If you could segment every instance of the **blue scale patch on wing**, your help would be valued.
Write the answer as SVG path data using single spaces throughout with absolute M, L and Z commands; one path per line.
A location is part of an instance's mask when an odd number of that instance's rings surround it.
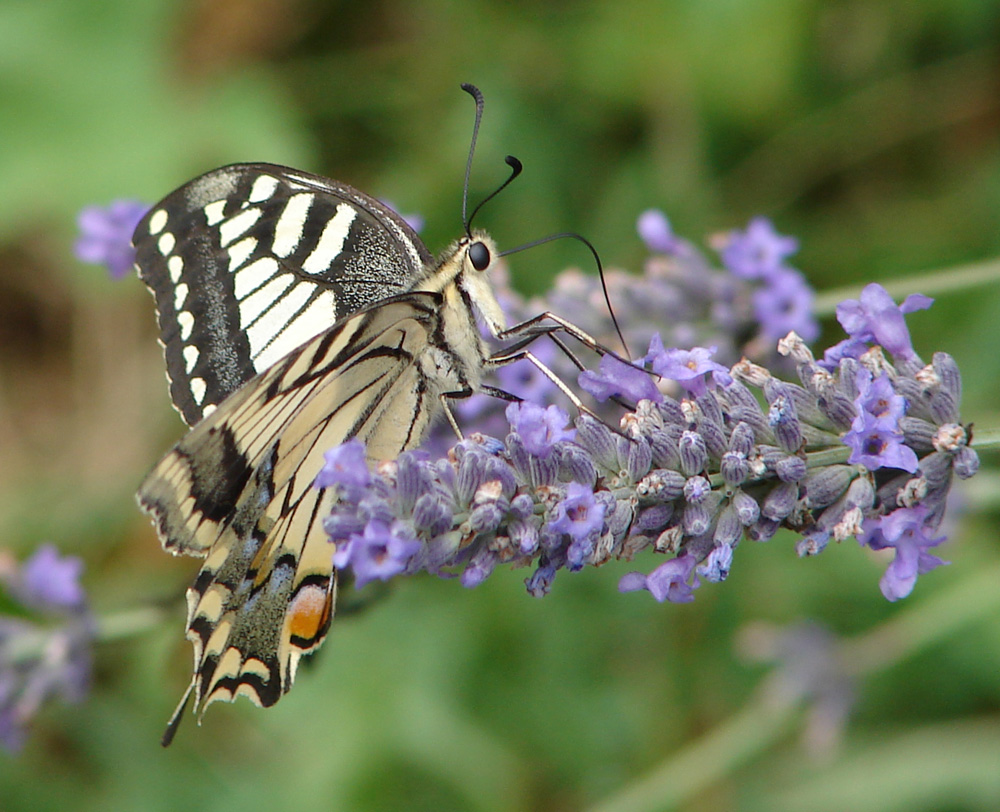
M 266 164 L 236 164 L 209 172 L 183 186 L 152 207 L 136 228 L 133 238 L 139 275 L 154 294 L 173 403 L 189 425 L 194 425 L 244 383 L 344 317 L 379 300 L 411 289 L 426 273 L 432 259 L 422 242 L 402 218 L 374 199 L 345 184 L 284 167 Z

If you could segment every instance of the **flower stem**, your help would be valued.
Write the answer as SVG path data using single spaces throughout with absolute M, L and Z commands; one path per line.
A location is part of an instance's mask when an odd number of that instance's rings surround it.
M 676 808 L 776 742 L 789 731 L 798 706 L 789 702 L 779 707 L 759 697 L 745 704 L 744 708 L 707 734 L 664 762 L 647 775 L 633 782 L 618 794 L 591 808 L 588 812 L 654 812 Z
M 982 429 L 976 427 L 974 433 L 972 446 L 978 451 L 987 450 L 995 450 L 1000 448 L 1000 428 Z
M 885 282 L 883 286 L 894 298 L 902 298 L 911 293 L 917 292 L 933 296 L 964 290 L 1000 281 L 1000 258 L 978 263 L 929 272 L 896 280 Z M 837 304 L 846 299 L 856 298 L 858 294 L 858 285 L 832 289 L 817 294 L 814 304 L 814 311 L 817 316 L 826 316 L 833 315 Z
M 161 624 L 166 619 L 167 614 L 162 608 L 153 606 L 145 606 L 97 617 L 97 632 L 96 636 L 99 641 L 104 642 L 131 637 L 145 632 Z
M 638 778 L 620 792 L 591 808 L 588 812 L 657 812 L 678 807 L 771 747 L 790 731 L 791 722 L 800 712 L 801 702 L 775 703 L 774 693 L 769 693 L 770 679 L 765 679 L 756 695 L 739 711 L 717 727 L 664 761 L 646 775 Z M 1000 608 L 1000 590 L 995 589 L 1000 577 L 1000 567 L 995 566 L 985 571 L 981 570 L 924 600 L 912 603 L 906 610 L 870 631 L 840 644 L 841 661 L 851 664 L 854 675 L 862 678 L 890 667 L 926 648 L 957 637 L 965 630 L 986 619 L 994 617 Z

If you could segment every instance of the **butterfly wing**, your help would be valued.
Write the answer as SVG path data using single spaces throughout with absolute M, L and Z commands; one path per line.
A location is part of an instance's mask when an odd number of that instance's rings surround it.
M 188 637 L 194 644 L 193 692 L 200 711 L 215 700 L 232 700 L 241 693 L 265 708 L 277 701 L 292 683 L 299 658 L 321 644 L 332 616 L 336 582 L 331 562 L 333 551 L 322 529 L 321 516 L 330 509 L 329 493 L 312 487 L 326 451 L 353 436 L 365 440 L 370 458 L 392 458 L 420 441 L 437 408 L 443 380 L 429 380 L 424 366 L 440 324 L 441 294 L 424 292 L 398 295 L 342 320 L 243 385 L 183 438 L 150 473 L 138 491 L 139 504 L 151 514 L 166 549 L 207 557 L 188 595 Z M 176 716 L 167 732 L 170 737 L 178 720 Z
M 137 226 L 133 239 L 139 273 L 155 296 L 172 400 L 188 424 L 192 426 L 244 383 L 341 318 L 373 302 L 412 289 L 431 261 L 430 253 L 403 219 L 378 201 L 345 184 L 284 167 L 267 164 L 238 164 L 216 169 L 184 185 L 155 205 Z

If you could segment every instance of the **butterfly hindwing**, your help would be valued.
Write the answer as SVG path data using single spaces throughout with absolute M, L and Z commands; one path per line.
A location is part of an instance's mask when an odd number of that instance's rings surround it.
M 153 207 L 136 228 L 134 239 L 138 271 L 155 296 L 173 403 L 189 425 L 193 425 L 239 386 L 336 321 L 370 303 L 411 289 L 432 259 L 420 240 L 404 220 L 378 201 L 345 184 L 284 167 L 267 164 L 235 164 L 208 173 L 184 185 Z
M 321 643 L 332 616 L 335 582 L 331 561 L 333 550 L 323 531 L 321 517 L 330 508 L 328 492 L 312 487 L 326 451 L 352 436 L 366 440 L 370 454 L 389 459 L 419 440 L 449 377 L 429 379 L 423 368 L 432 352 L 428 344 L 440 329 L 441 294 L 420 291 L 391 298 L 339 322 L 245 384 L 187 434 L 147 477 L 139 491 L 139 502 L 152 516 L 165 546 L 172 551 L 207 556 L 201 572 L 188 593 L 188 636 L 195 646 L 194 694 L 201 710 L 212 701 L 246 695 L 259 705 L 270 706 L 290 687 L 299 657 Z

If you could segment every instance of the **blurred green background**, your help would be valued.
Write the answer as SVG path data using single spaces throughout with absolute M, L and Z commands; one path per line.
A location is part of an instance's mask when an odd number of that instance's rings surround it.
M 128 196 L 152 202 L 201 171 L 241 159 L 284 163 L 337 178 L 427 217 L 426 242 L 436 252 L 460 231 L 460 191 L 473 107 L 458 83 L 475 82 L 487 97 L 472 196 L 504 178 L 507 152 L 524 161 L 525 174 L 479 220 L 506 247 L 555 231 L 576 230 L 596 243 L 607 265 L 638 270 L 645 254 L 633 227 L 642 208 L 663 207 L 681 233 L 697 241 L 763 213 L 803 242 L 795 262 L 819 291 L 952 268 L 1000 256 L 1000 4 L 978 0 L 678 0 L 674 2 L 324 2 L 320 0 L 0 0 L 0 544 L 23 556 L 45 539 L 86 559 L 85 583 L 102 617 L 149 605 L 169 606 L 169 622 L 98 648 L 93 693 L 83 705 L 46 707 L 22 755 L 0 755 L 0 810 L 327 810 L 939 810 L 945 812 L 1000 809 L 1000 586 L 996 454 L 983 454 L 984 471 L 955 495 L 947 567 L 921 578 L 911 598 L 889 605 L 876 585 L 886 562 L 847 542 L 810 561 L 795 558 L 791 536 L 740 549 L 728 582 L 701 587 L 693 605 L 657 605 L 647 594 L 618 595 L 624 564 L 559 578 L 545 601 L 525 595 L 522 572 L 499 572 L 474 592 L 428 578 L 414 579 L 366 612 L 341 620 L 288 696 L 272 710 L 215 705 L 201 728 L 187 722 L 166 752 L 157 740 L 189 676 L 181 596 L 198 563 L 164 555 L 131 496 L 140 478 L 183 429 L 168 405 L 150 297 L 134 277 L 116 284 L 72 257 L 76 213 L 82 206 Z M 797 709 L 751 654 L 774 626 L 814 618 L 850 641 L 840 652 L 858 675 L 855 709 L 844 730 L 809 747 L 808 710 Z M 1000 427 L 1000 294 L 994 284 L 948 294 L 909 320 L 918 352 L 949 351 L 965 373 L 964 418 L 986 429 Z M 526 293 L 542 292 L 557 269 L 589 262 L 577 244 L 554 244 L 513 258 L 513 283 Z M 842 337 L 828 318 L 823 340 Z M 642 782 L 660 768 L 660 788 Z

